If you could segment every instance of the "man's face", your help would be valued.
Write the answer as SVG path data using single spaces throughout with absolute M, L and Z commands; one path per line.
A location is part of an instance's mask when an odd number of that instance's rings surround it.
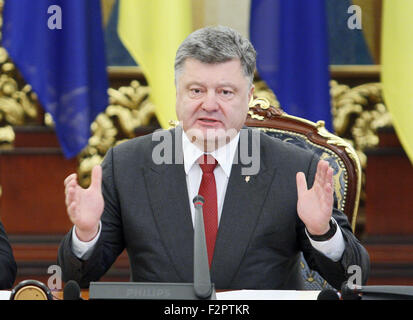
M 205 143 L 218 142 L 220 144 L 228 142 L 228 136 L 231 140 L 235 135 L 243 126 L 247 116 L 248 110 L 248 104 L 254 89 L 250 84 L 248 79 L 244 74 L 241 65 L 240 60 L 236 59 L 221 63 L 213 64 L 204 63 L 192 58 L 187 58 L 181 72 L 177 79 L 177 89 L 176 110 L 178 119 L 181 123 L 186 134 L 192 141 L 205 148 Z

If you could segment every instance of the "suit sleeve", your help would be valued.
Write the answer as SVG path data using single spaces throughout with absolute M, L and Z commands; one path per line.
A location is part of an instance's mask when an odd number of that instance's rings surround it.
M 17 268 L 10 243 L 9 243 L 4 227 L 0 221 L 0 290 L 11 289 L 16 278 Z
M 360 267 L 361 272 L 362 284 L 366 284 L 370 270 L 370 261 L 369 256 L 366 250 L 355 236 L 352 231 L 350 224 L 345 214 L 337 209 L 337 202 L 335 200 L 332 215 L 341 231 L 345 242 L 345 248 L 340 260 L 336 262 L 330 259 L 314 248 L 305 233 L 305 227 L 303 222 L 298 217 L 298 233 L 303 253 L 306 260 L 310 268 L 315 270 L 330 284 L 339 290 L 343 282 L 347 281 L 351 275 L 347 271 L 350 266 L 355 265 Z M 308 185 L 311 186 L 314 180 L 317 166 L 319 159 L 314 155 L 309 166 L 307 174 Z
M 90 257 L 86 260 L 82 260 L 76 257 L 72 250 L 72 230 L 64 237 L 60 245 L 58 255 L 58 263 L 62 269 L 63 281 L 76 280 L 82 288 L 88 288 L 90 281 L 97 281 L 104 275 L 124 249 L 123 232 L 122 222 L 120 212 L 120 207 L 114 179 L 114 159 L 113 149 L 110 149 L 107 154 L 102 164 L 102 192 L 105 204 L 103 213 L 101 218 L 102 226 L 101 234 Z

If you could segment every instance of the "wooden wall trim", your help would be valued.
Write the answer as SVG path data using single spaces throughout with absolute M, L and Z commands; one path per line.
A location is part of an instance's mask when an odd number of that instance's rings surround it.
M 330 73 L 333 78 L 338 77 L 338 78 L 345 77 L 350 77 L 358 78 L 362 77 L 363 78 L 368 77 L 379 76 L 381 71 L 381 65 L 330 65 Z

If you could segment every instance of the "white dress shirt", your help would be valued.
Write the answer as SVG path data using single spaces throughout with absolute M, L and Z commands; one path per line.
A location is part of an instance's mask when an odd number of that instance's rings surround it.
M 210 153 L 209 153 L 218 163 L 214 170 L 217 192 L 218 226 L 221 217 L 225 195 L 238 143 L 240 134 L 238 133 L 229 143 Z M 198 193 L 202 178 L 202 170 L 198 163 L 199 158 L 204 155 L 204 152 L 195 145 L 187 138 L 186 134 L 182 134 L 183 139 L 182 143 L 184 156 L 184 167 L 186 175 L 186 179 L 192 219 L 194 225 L 195 219 L 195 209 L 192 200 Z
M 220 221 L 225 195 L 240 134 L 238 133 L 229 143 L 210 153 L 217 161 L 218 163 L 214 170 L 214 174 L 216 181 L 217 190 L 218 222 Z M 197 161 L 205 152 L 192 143 L 191 143 L 186 134 L 182 134 L 182 142 L 184 158 L 184 166 L 189 198 L 189 205 L 191 209 L 191 213 L 193 224 L 195 220 L 195 211 L 192 200 L 198 193 L 202 177 L 202 171 Z M 330 239 L 326 241 L 315 241 L 308 237 L 313 247 L 334 261 L 338 261 L 341 257 L 344 251 L 345 246 L 344 241 L 340 227 L 337 225 L 337 230 L 334 236 Z M 88 242 L 83 242 L 77 238 L 74 226 L 72 234 L 72 251 L 78 258 L 88 260 L 99 237 L 101 228 L 101 222 L 98 233 L 95 238 Z

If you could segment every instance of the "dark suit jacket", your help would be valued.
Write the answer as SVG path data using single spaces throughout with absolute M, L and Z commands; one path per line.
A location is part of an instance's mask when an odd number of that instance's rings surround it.
M 333 215 L 343 232 L 346 248 L 340 261 L 334 262 L 313 248 L 306 235 L 304 226 L 297 214 L 296 172 L 301 171 L 306 174 L 308 185 L 312 185 L 318 160 L 315 155 L 292 145 L 260 133 L 260 171 L 247 182 L 241 174 L 242 162 L 233 165 L 224 202 L 211 269 L 211 279 L 217 288 L 230 289 L 248 288 L 261 289 L 300 289 L 299 252 L 303 251 L 309 266 L 318 271 L 329 283 L 338 288 L 346 278 L 347 266 L 358 265 L 363 269 L 363 281 L 367 279 L 369 267 L 368 254 L 351 232 L 351 228 L 344 214 L 335 209 Z M 193 282 L 193 230 L 184 168 L 183 164 L 154 164 L 152 160 L 152 150 L 159 140 L 154 142 L 151 135 L 133 139 L 109 150 L 102 165 L 103 169 L 102 191 L 105 199 L 105 208 L 102 217 L 102 231 L 92 255 L 87 261 L 78 260 L 71 251 L 71 231 L 65 236 L 59 249 L 58 261 L 62 268 L 64 281 L 75 280 L 83 287 L 87 287 L 90 281 L 97 281 L 110 267 L 125 247 L 130 259 L 132 282 Z M 182 157 L 181 132 L 179 128 L 171 131 L 174 144 L 173 154 Z
M 15 260 L 13 255 L 11 246 L 10 246 L 4 227 L 0 221 L 0 290 L 11 289 L 16 278 L 17 268 Z

